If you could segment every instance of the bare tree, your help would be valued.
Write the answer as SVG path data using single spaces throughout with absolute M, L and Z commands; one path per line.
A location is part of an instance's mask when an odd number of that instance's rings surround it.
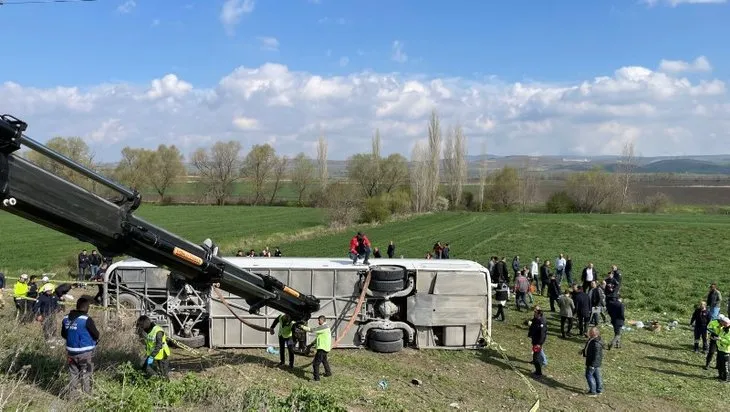
M 302 201 L 306 192 L 312 184 L 315 178 L 315 167 L 313 162 L 304 153 L 300 153 L 295 157 L 292 172 L 292 182 L 296 189 L 298 194 L 298 205 L 303 205 Z
M 635 146 L 633 140 L 625 143 L 623 148 L 618 170 L 620 174 L 621 184 L 621 195 L 620 210 L 623 211 L 629 201 L 631 178 L 636 166 Z
M 429 209 L 435 207 L 440 183 L 441 143 L 442 145 L 440 122 L 435 109 L 432 113 L 428 129 L 428 136 L 429 140 L 428 147 L 428 157 L 429 161 L 428 166 L 427 180 L 428 184 L 427 204 Z
M 318 140 L 317 151 L 318 174 L 320 189 L 323 190 L 327 187 L 329 174 L 328 173 L 328 167 L 327 163 L 328 155 L 327 153 L 328 145 L 327 141 L 324 135 L 320 135 Z
M 148 182 L 152 186 L 159 196 L 160 203 L 162 202 L 167 191 L 177 178 L 185 172 L 185 168 L 183 162 L 183 155 L 175 145 L 168 146 L 164 145 L 160 145 L 155 152 L 150 151 L 142 167 Z
M 372 172 L 379 176 L 381 172 L 381 140 L 379 129 L 376 128 L 375 134 L 373 135 L 372 142 L 372 158 L 374 166 Z
M 211 196 L 215 199 L 217 205 L 224 205 L 231 193 L 233 188 L 233 184 L 239 177 L 241 144 L 236 141 L 230 141 L 228 142 L 216 142 L 210 150 L 210 153 L 202 148 L 195 151 L 192 157 L 192 162 L 194 166 L 198 171 L 202 183 L 206 188 L 206 195 Z
M 273 205 L 276 196 L 280 187 L 282 180 L 285 176 L 289 160 L 287 156 L 282 156 L 276 160 L 273 170 L 274 178 L 274 184 L 272 189 L 272 193 L 268 204 Z
M 537 189 L 537 185 L 535 173 L 531 171 L 531 161 L 529 157 L 523 162 L 523 165 L 519 172 L 519 201 L 523 212 L 527 210 L 529 206 L 533 201 L 535 197 Z
M 254 145 L 252 149 L 247 155 L 243 163 L 242 172 L 243 176 L 253 181 L 255 195 L 253 203 L 255 205 L 259 204 L 259 201 L 264 201 L 264 197 L 265 185 L 273 170 L 276 164 L 276 158 L 275 149 L 267 143 L 263 145 Z
M 464 185 L 467 176 L 466 153 L 466 148 L 465 139 L 462 128 L 458 126 L 450 131 L 446 142 L 444 156 L 444 172 L 448 188 L 450 200 L 454 208 L 461 204 L 461 199 Z
M 413 209 L 417 214 L 427 210 L 430 193 L 430 182 L 428 181 L 430 168 L 429 161 L 429 154 L 427 146 L 423 142 L 419 141 L 414 146 L 411 157 L 411 174 L 410 179 Z
M 483 210 L 485 200 L 487 177 L 488 179 L 488 159 L 486 147 L 486 142 L 484 142 L 482 146 L 482 157 L 480 161 L 479 172 L 479 179 L 478 206 L 479 211 Z

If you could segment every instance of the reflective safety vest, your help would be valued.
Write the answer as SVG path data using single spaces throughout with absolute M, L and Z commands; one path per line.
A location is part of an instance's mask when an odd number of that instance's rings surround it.
M 331 351 L 332 347 L 332 342 L 331 331 L 328 325 L 324 324 L 315 328 L 311 328 L 307 326 L 303 326 L 302 329 L 309 332 L 314 333 L 316 337 L 316 350 L 322 350 L 326 352 Z
M 63 327 L 67 332 L 66 345 L 66 349 L 69 355 L 77 355 L 95 350 L 96 343 L 86 327 L 86 323 L 88 319 L 88 315 L 80 315 L 72 321 L 69 318 L 67 314 L 63 320 Z
M 290 338 L 292 335 L 292 327 L 293 325 L 291 321 L 287 324 L 286 325 L 283 321 L 284 319 L 284 315 L 280 315 L 278 319 L 279 325 L 279 336 L 280 336 L 286 339 Z
M 26 283 L 19 281 L 15 283 L 14 288 L 14 297 L 17 298 L 23 298 L 27 297 L 27 294 L 29 290 L 29 285 Z
M 708 331 L 711 335 L 718 336 L 721 329 L 722 328 L 720 324 L 719 320 L 716 319 L 709 322 L 707 328 Z
M 717 345 L 718 351 L 726 353 L 730 353 L 730 328 L 726 332 L 725 328 L 721 328 L 718 335 Z
M 163 332 L 162 341 L 163 345 L 161 350 L 154 356 L 154 360 L 162 360 L 170 356 L 170 350 L 167 344 L 167 339 L 165 334 L 163 330 L 159 325 L 155 325 L 150 332 L 146 335 L 146 356 L 152 356 L 155 346 L 156 336 L 159 332 Z

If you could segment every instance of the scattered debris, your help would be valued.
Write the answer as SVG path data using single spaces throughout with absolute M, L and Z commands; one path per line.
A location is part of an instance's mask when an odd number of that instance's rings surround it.
M 279 354 L 279 350 L 273 347 L 274 346 L 269 346 L 266 351 L 267 351 L 267 353 L 276 355 Z
M 454 403 L 449 404 L 449 407 L 456 409 L 460 409 L 460 407 L 458 403 L 456 402 L 452 402 Z
M 384 379 L 381 379 L 378 384 L 378 387 L 382 390 L 386 390 L 388 387 L 388 381 Z
M 422 385 L 422 381 L 418 379 L 412 379 L 411 383 L 416 386 L 418 386 Z

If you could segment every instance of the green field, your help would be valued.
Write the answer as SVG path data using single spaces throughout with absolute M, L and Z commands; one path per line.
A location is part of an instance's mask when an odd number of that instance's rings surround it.
M 573 257 L 577 273 L 590 260 L 604 273 L 613 262 L 622 268 L 626 285 L 622 288 L 627 308 L 627 319 L 669 321 L 677 318 L 683 327 L 670 331 L 633 330 L 625 333 L 622 349 L 605 353 L 603 366 L 606 393 L 598 399 L 586 398 L 581 355 L 582 339 L 560 340 L 557 319 L 549 316 L 550 334 L 545 347 L 549 360 L 546 380 L 532 382 L 539 394 L 543 410 L 719 410 L 726 401 L 718 394 L 727 387 L 713 380 L 716 372 L 702 370 L 703 356 L 691 353 L 692 335 L 687 326 L 692 305 L 706 296 L 709 282 L 717 280 L 726 299 L 730 294 L 730 254 L 730 219 L 722 216 L 664 215 L 545 215 L 440 213 L 364 228 L 374 245 L 385 248 L 389 240 L 395 241 L 397 256 L 420 257 L 438 240 L 451 243 L 451 256 L 485 262 L 489 255 L 519 256 L 526 262 L 536 255 L 553 259 L 561 251 Z M 211 361 L 179 360 L 178 371 L 205 369 L 205 375 L 233 382 L 238 389 L 266 387 L 281 396 L 300 386 L 320 395 L 325 394 L 353 410 L 448 410 L 450 402 L 457 402 L 463 410 L 527 410 L 535 398 L 523 380 L 499 359 L 495 351 L 405 351 L 389 357 L 365 351 L 337 351 L 330 356 L 336 376 L 318 385 L 305 380 L 312 373 L 307 359 L 299 359 L 294 375 L 271 367 L 274 358 L 263 350 L 238 351 Z M 288 208 L 143 207 L 140 216 L 198 242 L 209 235 L 222 244 L 224 252 L 232 252 L 238 247 L 281 246 L 285 256 L 343 256 L 355 227 L 339 233 L 322 228 L 324 217 L 319 210 Z M 39 270 L 63 265 L 67 254 L 73 256 L 82 244 L 5 214 L 0 214 L 2 267 Z M 496 322 L 493 334 L 522 373 L 531 372 L 529 342 L 523 322 L 529 315 L 509 309 L 506 323 Z M 376 385 L 382 377 L 390 382 L 388 390 L 379 390 Z M 409 383 L 414 377 L 424 382 L 418 388 Z M 613 335 L 610 327 L 601 330 L 609 340 Z M 536 298 L 545 307 L 546 299 Z

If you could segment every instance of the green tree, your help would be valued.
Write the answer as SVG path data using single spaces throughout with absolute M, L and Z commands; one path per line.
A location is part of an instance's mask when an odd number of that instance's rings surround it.
M 202 148 L 195 151 L 192 157 L 192 162 L 199 174 L 201 183 L 206 189 L 206 195 L 211 197 L 215 200 L 217 205 L 224 205 L 231 193 L 233 188 L 233 184 L 239 177 L 241 143 L 236 141 L 230 141 L 228 142 L 217 142 L 208 150 Z
M 304 197 L 306 192 L 310 189 L 314 182 L 315 178 L 315 167 L 314 162 L 303 153 L 299 153 L 293 160 L 293 168 L 291 174 L 292 182 L 297 191 L 298 197 L 298 203 L 301 207 L 303 205 L 302 200 Z
M 127 186 L 138 190 L 142 188 L 145 184 L 146 177 L 144 167 L 145 150 L 137 148 L 124 147 L 121 152 L 121 158 L 114 171 L 115 179 Z
M 159 200 L 162 201 L 167 191 L 177 178 L 181 176 L 186 171 L 183 162 L 184 158 L 179 149 L 175 146 L 160 145 L 155 152 L 150 151 L 146 157 L 144 164 L 145 173 L 149 183 L 159 195 Z
M 519 175 L 517 169 L 505 166 L 492 177 L 492 183 L 488 193 L 489 200 L 500 210 L 510 210 L 517 203 L 519 196 Z
M 90 169 L 94 169 L 93 155 L 90 149 L 84 140 L 79 137 L 55 137 L 46 142 L 47 147 Z M 93 188 L 90 180 L 55 161 L 35 151 L 31 151 L 27 153 L 27 159 L 47 171 L 85 188 Z

